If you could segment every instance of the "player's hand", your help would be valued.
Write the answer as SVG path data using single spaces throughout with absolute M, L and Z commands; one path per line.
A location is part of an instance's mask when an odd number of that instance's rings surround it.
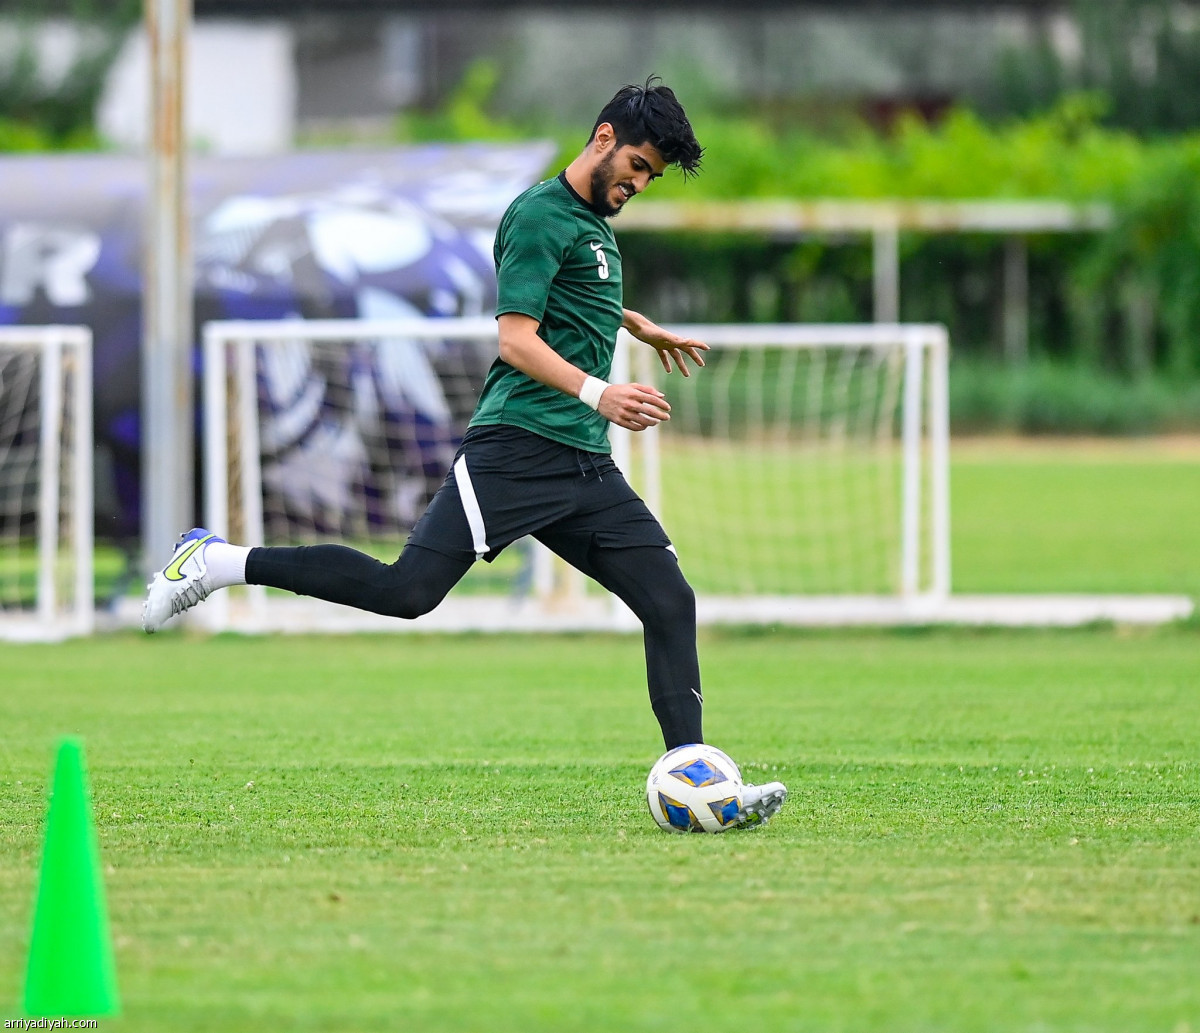
M 670 407 L 663 394 L 654 387 L 635 383 L 625 384 L 612 384 L 604 390 L 597 410 L 611 422 L 631 431 L 641 431 L 670 419 Z
M 656 350 L 664 369 L 668 374 L 672 372 L 672 361 L 684 377 L 689 377 L 690 373 L 685 360 L 686 355 L 696 366 L 703 367 L 705 363 L 701 352 L 709 350 L 709 346 L 701 341 L 671 333 L 658 327 L 641 339 Z

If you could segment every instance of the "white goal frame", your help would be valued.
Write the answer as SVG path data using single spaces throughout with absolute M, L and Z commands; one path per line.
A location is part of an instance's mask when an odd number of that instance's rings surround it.
M 53 641 L 93 632 L 95 620 L 93 559 L 94 553 L 93 439 L 92 428 L 92 334 L 88 327 L 68 325 L 0 326 L 0 345 L 6 349 L 30 349 L 39 357 L 38 490 L 35 543 L 37 557 L 35 603 L 29 610 L 0 609 L 0 641 Z M 64 414 L 71 420 L 68 441 L 59 432 Z M 70 512 L 63 513 L 63 496 L 70 498 Z M 68 376 L 72 379 L 70 392 L 65 391 Z M 64 469 L 64 451 L 69 459 Z
M 876 348 L 897 347 L 903 350 L 900 437 L 902 453 L 899 593 L 888 596 L 804 596 L 698 597 L 698 620 L 705 624 L 791 623 L 796 624 L 892 623 L 937 611 L 950 593 L 948 338 L 943 326 L 919 324 L 717 324 L 674 326 L 675 331 L 704 340 L 713 347 Z M 433 612 L 415 621 L 399 621 L 313 600 L 270 596 L 260 587 L 218 593 L 195 611 L 195 619 L 213 631 L 526 630 L 632 630 L 638 622 L 622 603 L 605 593 L 585 593 L 582 576 L 557 571 L 549 552 L 536 547 L 532 594 L 524 599 L 456 597 L 454 592 Z M 228 444 L 231 428 L 242 441 L 258 438 L 255 348 L 258 342 L 468 338 L 496 341 L 497 327 L 492 318 L 455 319 L 219 321 L 204 326 L 204 474 L 206 527 L 226 535 L 231 515 Z M 632 433 L 612 428 L 613 456 L 656 513 L 661 503 L 657 432 Z M 239 463 L 237 492 L 245 545 L 263 545 L 262 469 L 253 461 Z M 622 330 L 614 360 L 613 380 L 653 382 L 656 354 Z
M 901 478 L 899 591 L 896 595 L 726 596 L 697 596 L 698 620 L 701 624 L 794 624 L 857 623 L 933 610 L 947 602 L 951 589 L 949 445 L 949 340 L 946 328 L 939 324 L 696 324 L 674 325 L 671 329 L 683 336 L 701 340 L 713 348 L 763 349 L 783 346 L 808 350 L 830 347 L 855 348 L 901 348 L 904 362 L 901 398 Z M 614 456 L 623 470 L 630 471 L 653 512 L 662 513 L 658 432 L 636 434 L 613 428 Z M 662 373 L 656 354 L 622 330 L 613 377 L 655 383 Z M 635 450 L 641 450 L 644 469 L 638 472 Z

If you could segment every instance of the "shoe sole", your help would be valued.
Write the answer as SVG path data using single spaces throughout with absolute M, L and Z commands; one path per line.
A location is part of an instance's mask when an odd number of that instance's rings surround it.
M 766 794 L 753 804 L 744 808 L 744 818 L 740 827 L 753 828 L 763 826 L 776 815 L 782 807 L 787 797 L 787 789 L 783 788 Z

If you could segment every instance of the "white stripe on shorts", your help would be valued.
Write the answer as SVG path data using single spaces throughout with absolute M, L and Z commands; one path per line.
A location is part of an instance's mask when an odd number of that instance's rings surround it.
M 466 464 L 465 454 L 460 456 L 454 465 L 455 478 L 466 518 L 472 535 L 473 545 L 477 558 L 482 558 L 489 550 L 486 538 L 486 529 L 484 520 Z

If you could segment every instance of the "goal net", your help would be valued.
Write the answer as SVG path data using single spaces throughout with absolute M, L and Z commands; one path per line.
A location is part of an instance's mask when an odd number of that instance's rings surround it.
M 72 326 L 0 326 L 0 639 L 39 641 L 90 633 L 93 626 L 93 547 L 91 337 L 87 328 Z
M 664 373 L 653 350 L 631 342 L 632 378 L 665 389 L 672 408 L 670 421 L 653 433 L 622 436 L 631 478 L 666 526 L 697 595 L 701 623 L 838 623 L 891 619 L 935 606 L 949 594 L 947 335 L 940 325 L 714 325 L 675 328 L 710 345 L 704 368 L 687 379 Z
M 631 481 L 662 519 L 697 595 L 703 623 L 837 623 L 914 610 L 945 597 L 949 589 L 946 375 L 947 338 L 939 326 L 871 325 L 722 325 L 674 328 L 710 343 L 706 369 L 663 383 L 673 408 L 671 422 L 641 435 L 613 429 L 613 453 Z M 215 322 L 205 326 L 204 433 L 206 525 L 234 541 L 257 546 L 342 542 L 391 561 L 448 470 L 497 347 L 495 320 L 489 319 Z M 526 539 L 509 548 L 493 565 L 478 563 L 438 609 L 412 623 L 254 587 L 221 591 L 195 613 L 209 628 L 234 630 L 517 629 L 628 628 L 637 624 L 623 606 Z M 613 379 L 663 382 L 655 352 L 621 332 Z

